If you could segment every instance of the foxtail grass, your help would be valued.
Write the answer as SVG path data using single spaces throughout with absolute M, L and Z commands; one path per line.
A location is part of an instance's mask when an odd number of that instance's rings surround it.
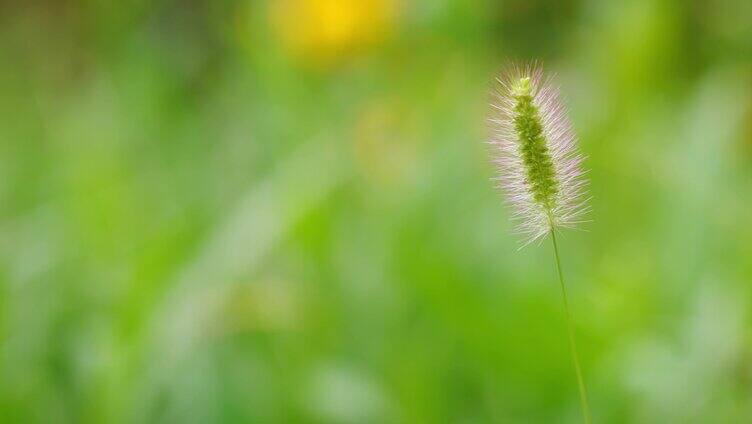
M 575 333 L 561 263 L 557 234 L 561 229 L 578 227 L 590 209 L 586 192 L 587 183 L 582 165 L 584 158 L 578 151 L 576 137 L 552 77 L 546 77 L 540 67 L 533 65 L 522 66 L 512 66 L 498 78 L 492 105 L 490 143 L 493 147 L 493 159 L 498 172 L 497 181 L 511 210 L 511 218 L 516 224 L 516 232 L 522 236 L 521 248 L 550 236 L 563 302 L 570 348 L 578 385 L 581 407 L 585 423 L 591 423 L 591 415 L 575 337 Z

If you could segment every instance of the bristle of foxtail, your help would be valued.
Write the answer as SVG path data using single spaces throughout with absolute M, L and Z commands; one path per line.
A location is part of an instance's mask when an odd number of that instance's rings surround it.
M 545 76 L 540 67 L 535 64 L 521 66 L 517 65 L 510 66 L 497 80 L 493 95 L 490 123 L 491 127 L 490 143 L 493 149 L 493 160 L 498 172 L 496 179 L 512 210 L 512 218 L 517 222 L 516 231 L 524 236 L 524 245 L 540 239 L 558 228 L 577 228 L 589 210 L 586 188 L 587 184 L 582 166 L 584 158 L 578 151 L 576 138 L 553 78 Z

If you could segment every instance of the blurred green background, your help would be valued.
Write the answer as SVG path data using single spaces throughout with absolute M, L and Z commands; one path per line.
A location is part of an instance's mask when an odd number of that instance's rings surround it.
M 0 2 L 0 422 L 507 423 L 581 423 L 576 383 L 568 350 L 561 300 L 549 242 L 519 251 L 501 196 L 492 188 L 485 119 L 494 75 L 509 60 L 539 59 L 558 76 L 590 170 L 593 213 L 585 232 L 568 232 L 560 242 L 594 419 L 600 423 L 752 423 L 752 3 L 748 0 L 401 1 L 397 0 L 155 1 L 49 0 Z

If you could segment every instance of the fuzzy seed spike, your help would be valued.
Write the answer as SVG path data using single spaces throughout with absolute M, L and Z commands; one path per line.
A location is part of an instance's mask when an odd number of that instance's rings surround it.
M 558 91 L 551 77 L 545 77 L 540 67 L 535 64 L 521 66 L 512 66 L 497 79 L 498 84 L 493 94 L 490 143 L 494 148 L 494 161 L 498 170 L 498 183 L 512 209 L 512 217 L 517 223 L 516 232 L 523 234 L 526 245 L 545 236 L 558 228 L 576 228 L 589 209 L 585 191 L 587 184 L 581 167 L 584 157 L 578 152 L 576 138 Z

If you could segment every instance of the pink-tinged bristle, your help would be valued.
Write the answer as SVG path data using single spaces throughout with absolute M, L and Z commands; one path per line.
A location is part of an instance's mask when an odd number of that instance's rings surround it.
M 490 117 L 491 133 L 489 142 L 493 147 L 493 160 L 498 172 L 496 180 L 512 210 L 511 215 L 516 224 L 516 232 L 524 236 L 523 246 L 540 239 L 558 228 L 577 228 L 580 223 L 584 222 L 583 217 L 589 210 L 586 188 L 587 184 L 582 167 L 584 157 L 578 152 L 576 136 L 567 115 L 567 111 L 560 98 L 559 92 L 551 77 L 545 77 L 539 66 L 533 65 L 512 66 L 497 79 L 498 84 L 494 91 Z M 531 94 L 539 115 L 546 145 L 554 167 L 557 190 L 553 204 L 550 208 L 536 201 L 532 193 L 519 147 L 520 141 L 514 126 L 514 116 L 515 98 L 512 93 L 512 86 L 522 78 L 530 78 Z

